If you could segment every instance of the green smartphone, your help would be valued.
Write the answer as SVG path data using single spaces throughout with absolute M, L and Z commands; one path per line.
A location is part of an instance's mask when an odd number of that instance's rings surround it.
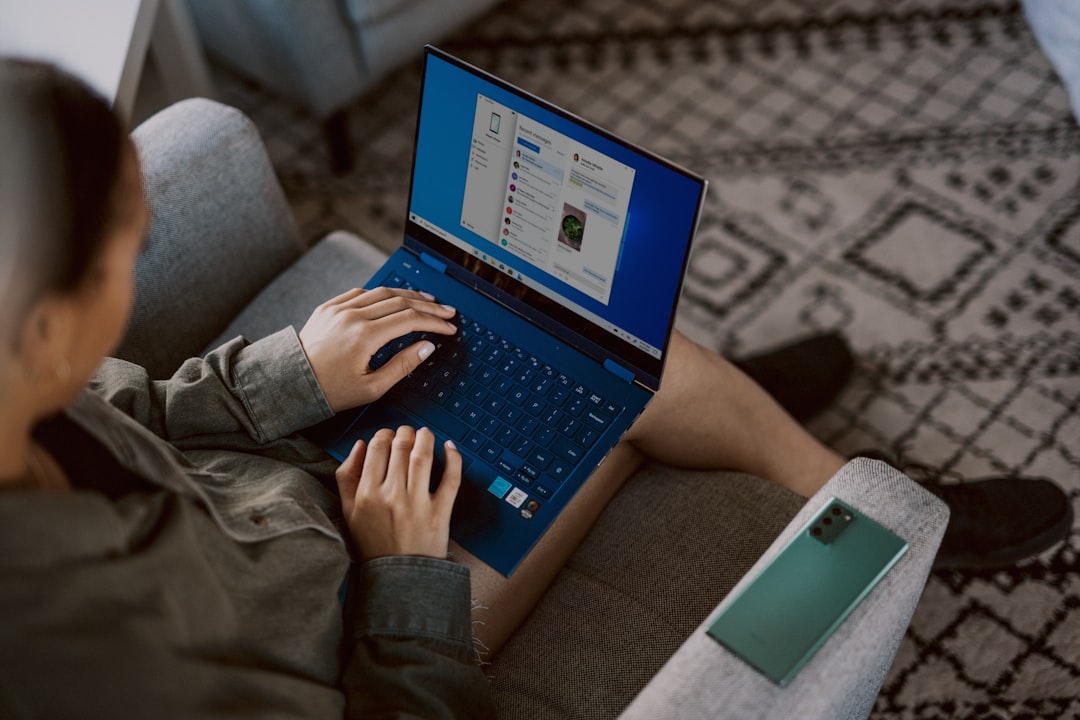
M 738 595 L 708 627 L 708 634 L 780 686 L 785 686 L 824 643 L 858 604 L 907 550 L 908 544 L 895 534 L 841 501 L 831 497 L 824 507 Z

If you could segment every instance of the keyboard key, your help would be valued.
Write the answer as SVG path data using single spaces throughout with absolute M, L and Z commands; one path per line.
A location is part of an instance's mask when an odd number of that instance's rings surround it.
M 591 393 L 588 397 L 589 402 L 598 407 L 603 407 L 606 403 L 604 399 L 600 396 L 595 393 Z
M 480 457 L 490 463 L 494 464 L 501 453 L 502 449 L 498 444 L 491 442 L 486 442 L 479 453 Z
M 601 435 L 600 432 L 584 424 L 577 434 L 575 439 L 578 443 L 587 448 L 591 447 Z
M 471 426 L 475 427 L 480 422 L 484 416 L 482 411 L 474 405 L 469 404 L 461 415 L 461 419 Z
M 545 410 L 547 406 L 545 402 L 536 397 L 532 397 L 524 404 L 524 410 L 531 415 L 536 416 L 540 416 Z
M 492 437 L 499 427 L 499 422 L 495 417 L 485 416 L 485 419 L 480 424 L 477 429 L 486 437 Z
M 519 471 L 515 476 L 515 480 L 521 485 L 525 487 L 531 487 L 535 479 Z
M 542 498 L 549 499 L 553 496 L 554 492 L 552 489 L 538 482 L 533 489 L 536 494 Z
M 527 455 L 533 449 L 533 443 L 525 437 L 519 435 L 510 446 L 510 450 L 514 452 L 516 455 L 523 456 Z
M 557 434 L 553 428 L 541 426 L 532 436 L 534 442 L 542 446 L 546 447 Z
M 547 468 L 554 456 L 548 451 L 541 448 L 534 448 L 532 452 L 526 457 L 526 462 L 533 467 L 541 471 Z
M 520 473 L 534 480 L 540 478 L 540 473 L 538 470 L 527 464 L 523 464 L 520 469 Z
M 478 454 L 486 441 L 485 435 L 475 430 L 471 430 L 466 436 L 464 442 L 465 447 L 471 451 Z
M 570 416 L 566 416 L 555 426 L 559 433 L 566 436 L 573 436 L 583 424 L 578 420 Z
M 502 375 L 511 376 L 513 375 L 520 365 L 519 361 L 511 356 L 504 355 L 497 365 L 497 368 Z
M 560 406 L 569 398 L 570 394 L 568 390 L 558 385 L 554 385 L 545 398 L 555 406 Z
M 573 385 L 572 391 L 575 395 L 584 399 L 588 397 L 592 393 L 586 387 L 580 384 Z
M 606 430 L 613 419 L 601 411 L 595 410 L 590 410 L 582 415 L 583 420 L 597 429 L 601 431 Z
M 513 477 L 517 472 L 517 468 L 505 459 L 501 457 L 496 461 L 495 466 L 499 472 L 504 474 L 509 477 Z
M 513 425 L 524 415 L 524 411 L 520 408 L 512 404 L 507 403 L 498 414 L 498 417 L 504 422 Z
M 529 383 L 530 390 L 536 394 L 541 396 L 545 395 L 551 386 L 551 380 L 541 375 L 536 375 L 531 383 Z
M 484 386 L 479 384 L 474 384 L 470 386 L 466 392 L 466 397 L 473 403 L 478 405 L 482 404 L 488 395 L 488 392 Z
M 518 421 L 516 425 L 517 429 L 524 434 L 531 436 L 539 425 L 539 421 L 535 418 L 524 414 Z
M 565 404 L 564 408 L 569 414 L 576 416 L 580 416 L 582 412 L 586 407 L 587 401 L 584 397 L 574 396 Z
M 489 413 L 497 415 L 505 404 L 505 400 L 494 393 L 491 393 L 484 402 L 483 407 Z
M 455 397 L 446 404 L 448 410 L 455 415 L 460 416 L 468 406 L 468 402 L 463 398 L 459 397 Z
M 520 386 L 513 386 L 508 391 L 506 397 L 512 403 L 519 406 L 524 405 L 529 396 L 529 394 L 526 389 Z
M 492 391 L 504 396 L 506 395 L 515 387 L 513 381 L 508 377 L 501 377 L 491 385 Z
M 604 411 L 613 417 L 617 415 L 622 412 L 623 408 L 622 406 L 609 402 L 604 404 Z
M 499 428 L 494 437 L 494 441 L 501 447 L 506 447 L 510 445 L 517 436 L 514 430 L 508 426 L 502 425 Z
M 542 414 L 538 416 L 540 421 L 544 424 L 553 427 L 564 418 L 562 411 L 554 407 L 549 406 Z
M 572 465 L 557 457 L 555 460 L 546 470 L 547 475 L 558 483 L 562 483 L 569 475 Z
M 584 457 L 585 451 L 582 447 L 565 437 L 558 436 L 553 439 L 550 449 L 557 454 L 567 460 L 574 462 L 578 461 Z

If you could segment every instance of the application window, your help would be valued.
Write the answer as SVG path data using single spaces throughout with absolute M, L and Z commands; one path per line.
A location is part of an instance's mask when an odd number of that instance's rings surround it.
M 629 201 L 634 179 L 634 169 L 478 94 L 461 221 L 461 225 L 600 302 L 607 305 L 624 235 Z

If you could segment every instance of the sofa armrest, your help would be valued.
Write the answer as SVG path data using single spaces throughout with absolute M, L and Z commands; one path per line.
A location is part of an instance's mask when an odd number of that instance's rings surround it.
M 810 500 L 750 571 L 650 682 L 621 716 L 625 720 L 665 717 L 696 718 L 864 718 L 869 715 L 922 592 L 948 520 L 948 509 L 940 500 L 885 463 L 858 458 L 848 463 Z M 909 550 L 785 689 L 775 685 L 704 633 L 709 624 L 825 504 L 831 496 L 845 501 L 908 541 Z
M 202 350 L 261 289 L 305 250 L 290 210 L 254 124 L 239 111 L 209 100 L 193 99 L 173 105 L 143 123 L 132 133 L 140 156 L 148 199 L 153 215 L 148 245 L 136 265 L 136 303 L 125 339 L 116 354 L 146 367 L 153 377 L 167 377 L 184 360 Z

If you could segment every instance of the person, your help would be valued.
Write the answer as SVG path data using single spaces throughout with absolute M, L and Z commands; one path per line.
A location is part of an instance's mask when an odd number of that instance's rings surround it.
M 430 341 L 419 341 L 373 372 L 366 361 L 384 343 L 412 331 L 452 335 L 455 310 L 422 293 L 385 289 L 350 291 L 319 306 L 298 334 L 290 328 L 254 342 L 239 338 L 182 365 L 168 380 L 151 380 L 143 368 L 107 356 L 120 340 L 133 300 L 133 271 L 150 222 L 136 152 L 115 114 L 84 85 L 47 65 L 9 60 L 0 63 L 0 202 L 0 282 L 0 613 L 0 664 L 4 669 L 0 716 L 198 717 L 228 715 L 492 717 L 492 703 L 473 640 L 492 653 L 512 634 L 621 484 L 647 459 L 692 468 L 729 468 L 758 475 L 809 497 L 848 461 L 817 441 L 752 376 L 785 398 L 790 354 L 776 353 L 734 364 L 676 333 L 659 394 L 511 578 L 501 577 L 449 540 L 449 516 L 461 478 L 460 454 L 448 441 L 444 474 L 434 494 L 429 489 L 435 438 L 426 428 L 386 428 L 355 448 L 340 466 L 296 431 L 380 396 L 435 351 Z M 992 537 L 1004 557 L 1010 546 L 1034 553 L 1054 540 L 1052 507 L 1011 537 Z M 693 418 L 683 411 L 690 398 L 723 397 L 723 402 L 699 404 Z M 473 598 L 492 608 L 473 632 Z M 957 506 L 954 516 L 976 529 L 982 525 Z M 796 389 L 792 402 L 805 409 L 813 404 Z M 1001 507 L 984 491 L 992 522 Z

